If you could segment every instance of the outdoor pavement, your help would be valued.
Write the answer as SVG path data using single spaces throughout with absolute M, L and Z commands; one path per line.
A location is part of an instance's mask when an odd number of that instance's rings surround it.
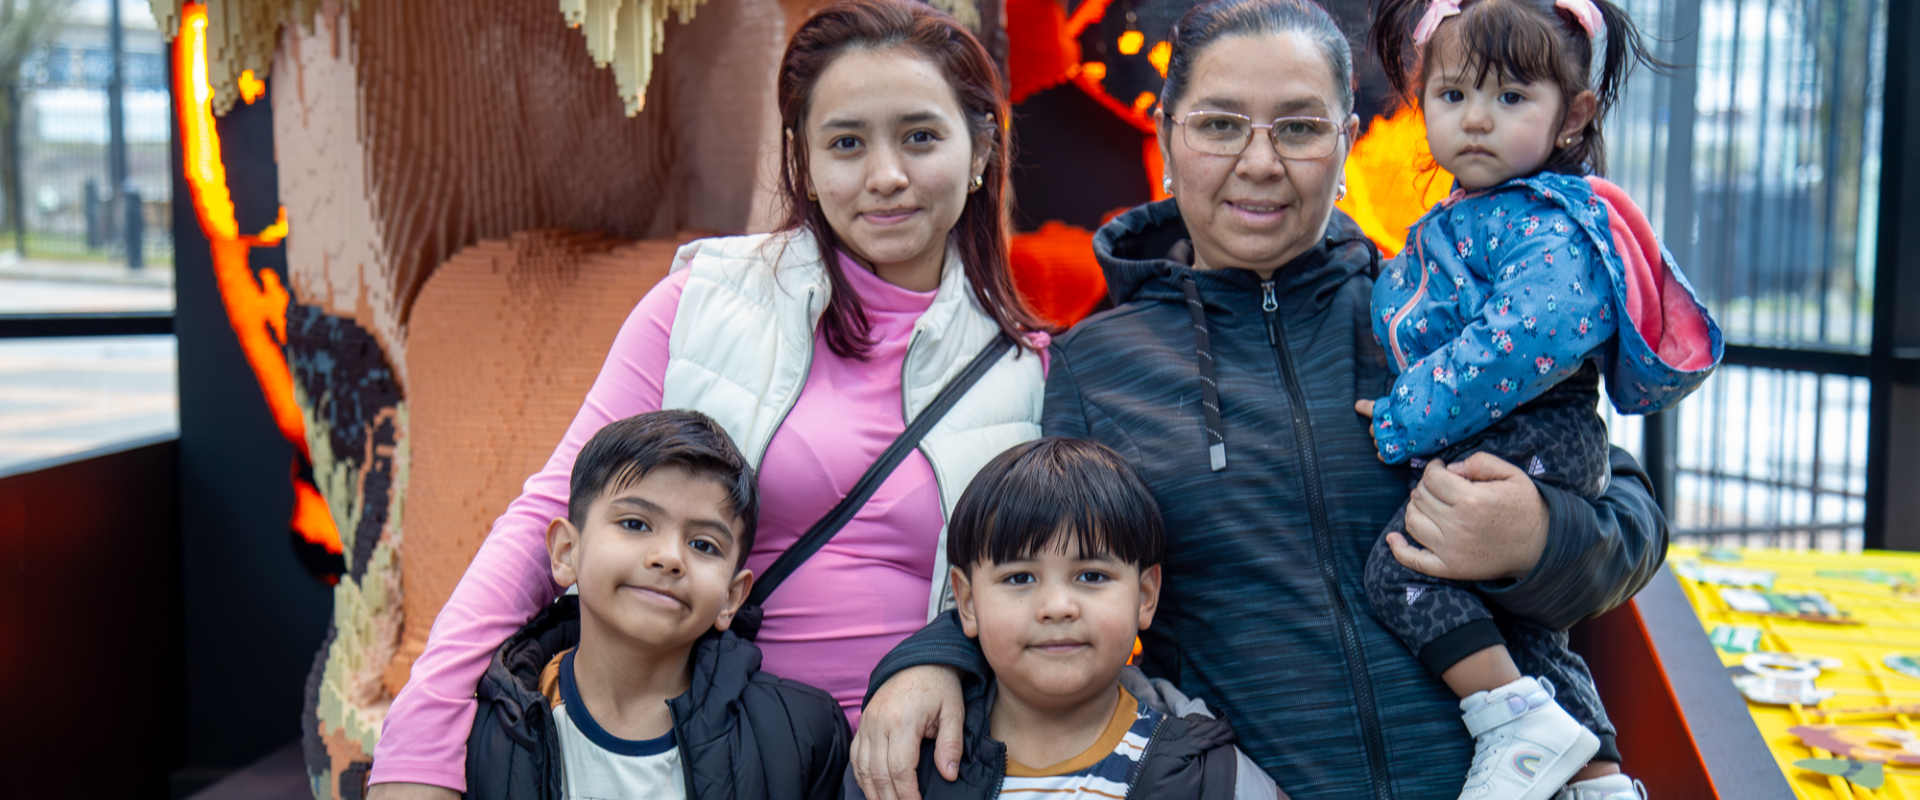
M 38 463 L 127 441 L 177 432 L 176 352 L 172 335 L 49 339 L 0 339 L 0 475 L 32 467 Z M 31 260 L 0 260 L 0 314 L 167 310 L 173 306 L 172 270 L 150 268 L 133 273 L 118 265 Z

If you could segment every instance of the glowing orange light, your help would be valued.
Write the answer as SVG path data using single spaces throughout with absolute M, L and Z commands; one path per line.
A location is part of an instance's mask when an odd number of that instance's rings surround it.
M 294 482 L 295 494 L 295 507 L 293 517 L 293 527 L 304 534 L 308 531 L 334 531 L 334 523 L 331 516 L 331 512 L 324 498 L 311 483 L 296 478 Z M 333 538 L 334 544 L 328 551 L 339 552 L 337 532 Z M 326 542 L 314 542 L 319 545 Z
M 1407 107 L 1389 118 L 1375 117 L 1366 135 L 1355 142 L 1344 166 L 1348 195 L 1337 203 L 1389 257 L 1403 249 L 1408 228 L 1425 212 L 1450 194 L 1453 177 L 1432 161 L 1425 134 L 1423 117 L 1417 107 Z
M 172 46 L 184 169 L 195 214 L 210 245 L 216 281 L 232 327 L 283 437 L 310 461 L 302 415 L 294 399 L 293 380 L 284 351 L 289 295 L 276 273 L 269 269 L 254 272 L 247 263 L 250 248 L 276 246 L 287 234 L 286 211 L 281 207 L 276 222 L 254 235 L 240 234 L 211 107 L 212 95 L 206 53 L 206 8 L 198 3 L 182 7 L 179 31 Z M 323 500 L 311 484 L 295 478 L 296 508 L 291 525 L 306 541 L 324 546 L 331 554 L 343 551 L 337 530 Z M 242 97 L 250 103 L 265 86 L 248 72 L 241 78 Z M 258 88 L 247 98 L 249 80 Z
M 250 105 L 265 92 L 265 83 L 256 78 L 252 70 L 244 70 L 237 81 L 243 102 Z
M 1153 107 L 1157 99 L 1156 95 L 1151 92 L 1142 92 L 1133 100 L 1133 111 L 1143 114 Z
M 1012 272 L 1016 289 L 1036 314 L 1051 325 L 1062 328 L 1070 327 L 1093 312 L 1107 293 L 1107 285 L 1093 250 L 1093 233 L 1085 229 L 1050 220 L 1043 223 L 1037 232 L 1017 234 L 1011 242 Z
M 1124 55 L 1133 55 L 1138 54 L 1144 43 L 1144 34 L 1138 31 L 1125 31 L 1120 35 L 1117 44 L 1119 52 Z
M 1152 47 L 1148 54 L 1148 59 L 1163 79 L 1166 77 L 1171 54 L 1171 46 L 1169 42 L 1161 41 Z
M 1096 61 L 1082 64 L 1077 75 L 1093 82 L 1103 81 L 1107 73 L 1107 67 L 1105 63 Z
M 1084 0 L 1067 21 L 1064 32 L 1068 40 L 1077 39 L 1087 27 L 1103 19 L 1111 0 Z

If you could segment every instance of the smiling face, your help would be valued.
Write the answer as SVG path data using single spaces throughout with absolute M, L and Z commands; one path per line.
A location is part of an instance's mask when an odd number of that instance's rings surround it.
M 839 56 L 822 74 L 812 90 L 804 131 L 809 188 L 841 244 L 859 261 L 885 276 L 888 268 L 933 269 L 936 280 L 951 231 L 964 209 L 970 181 L 986 168 L 986 156 L 978 149 L 957 96 L 934 63 L 901 48 L 851 50 Z
M 711 628 L 725 629 L 745 599 L 752 580 L 751 572 L 736 568 L 740 555 L 736 538 L 743 522 L 729 511 L 727 487 L 710 476 L 671 462 L 658 467 L 627 487 L 608 490 L 591 505 L 583 525 L 577 529 L 564 518 L 553 521 L 548 536 L 552 575 L 562 587 L 578 584 L 584 641 L 590 629 L 640 645 L 664 648 L 687 647 Z
M 1558 85 L 1548 80 L 1522 82 L 1500 75 L 1498 70 L 1467 69 L 1460 47 L 1443 36 L 1436 39 L 1431 53 L 1435 55 L 1421 98 L 1429 144 L 1436 162 L 1469 189 L 1487 188 L 1539 171 L 1558 147 L 1573 143 L 1593 113 L 1593 92 L 1583 92 L 1569 108 Z
M 1195 61 L 1188 86 L 1175 108 L 1164 110 L 1159 124 L 1160 144 L 1178 206 L 1191 236 L 1199 269 L 1246 268 L 1266 275 L 1314 247 L 1326 227 L 1358 120 L 1344 107 L 1326 54 L 1304 34 L 1290 33 L 1225 36 L 1206 47 Z M 1212 155 L 1187 147 L 1180 128 L 1168 116 L 1180 118 L 1193 111 L 1223 111 L 1243 114 L 1262 124 L 1284 116 L 1314 116 L 1333 120 L 1346 130 L 1334 152 L 1317 160 L 1282 160 L 1263 127 L 1239 156 Z
M 1051 545 L 1029 558 L 1001 563 L 977 562 L 971 574 L 956 567 L 951 576 L 963 630 L 977 639 L 1002 688 L 1028 707 L 1041 710 L 1073 708 L 1114 691 L 1119 672 L 1129 659 L 1137 632 L 1149 626 L 1157 604 L 1160 570 L 1158 565 L 1143 571 L 1110 555 L 1084 557 L 1068 535 L 1055 538 L 1069 545 L 1071 553 Z

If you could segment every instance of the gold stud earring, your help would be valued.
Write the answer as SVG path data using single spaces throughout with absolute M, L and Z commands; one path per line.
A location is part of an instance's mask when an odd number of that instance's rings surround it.
M 984 177 L 981 175 L 976 175 L 970 180 L 968 192 L 971 193 L 976 192 L 984 186 Z
M 807 191 L 807 196 L 810 201 L 818 202 L 818 196 L 814 189 L 813 190 L 810 186 Z

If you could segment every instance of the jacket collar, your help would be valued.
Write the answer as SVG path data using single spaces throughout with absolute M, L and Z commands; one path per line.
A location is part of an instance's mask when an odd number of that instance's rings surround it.
M 826 275 L 827 263 L 813 234 L 804 228 L 770 234 L 763 246 L 769 248 L 776 278 L 790 292 L 799 287 L 798 297 L 808 290 L 815 292 L 817 297 L 808 323 L 815 331 L 831 296 L 831 284 Z M 969 313 L 985 314 L 974 297 L 957 247 L 949 244 L 942 267 L 940 284 L 934 299 L 915 326 L 916 332 L 936 339 Z
M 575 595 L 564 595 L 539 613 L 527 626 L 506 641 L 495 655 L 483 679 L 485 697 L 516 706 L 519 711 L 549 704 L 539 687 L 540 673 L 555 656 L 579 644 L 579 598 Z M 759 649 L 730 632 L 709 631 L 697 642 L 693 650 L 689 691 L 669 701 L 678 729 L 703 728 L 707 724 L 724 725 L 733 712 L 733 702 L 743 694 L 762 657 Z
M 1181 303 L 1186 301 L 1179 283 L 1183 275 L 1191 272 L 1204 297 L 1211 291 L 1240 292 L 1258 291 L 1262 282 L 1255 273 L 1244 269 L 1195 270 L 1185 260 L 1173 257 L 1190 247 L 1175 248 L 1190 237 L 1173 198 L 1136 207 L 1104 225 L 1095 235 L 1093 248 L 1107 280 L 1110 296 L 1116 306 L 1135 300 Z M 1378 274 L 1379 251 L 1349 216 L 1335 208 L 1320 243 L 1274 273 L 1275 288 L 1289 312 L 1303 305 L 1318 308 L 1326 305 L 1340 285 L 1359 273 Z

